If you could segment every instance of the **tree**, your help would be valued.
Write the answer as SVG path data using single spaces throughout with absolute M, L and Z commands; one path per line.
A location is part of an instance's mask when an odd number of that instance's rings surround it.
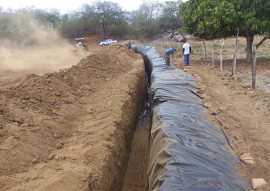
M 160 28 L 158 22 L 159 19 L 162 11 L 162 4 L 157 2 L 144 2 L 146 3 L 141 4 L 138 10 L 134 11 L 130 13 L 130 20 L 132 28 L 135 32 L 138 37 L 143 38 L 147 36 L 152 36 L 160 32 Z
M 106 35 L 108 30 L 108 28 L 113 28 L 113 26 L 118 25 L 125 23 L 125 16 L 124 12 L 118 4 L 113 2 L 107 1 L 102 1 L 104 2 L 99 1 L 97 3 L 96 1 L 94 5 L 97 15 L 97 17 L 101 25 L 103 30 L 103 34 Z
M 256 46 L 258 47 L 265 39 L 269 38 L 270 24 L 270 0 L 191 0 L 181 5 L 181 14 L 183 18 L 184 26 L 185 30 L 190 33 L 201 38 L 209 39 L 220 38 L 224 38 L 234 36 L 238 33 L 236 32 L 239 31 L 239 36 L 246 37 L 246 57 L 247 61 L 252 62 L 252 46 L 253 40 L 255 35 L 259 35 L 264 34 L 265 38 Z
M 179 7 L 182 2 L 183 1 L 176 2 L 178 1 L 166 1 L 164 5 L 162 7 L 161 13 L 158 23 L 159 21 L 160 28 L 164 31 L 168 29 L 180 28 L 181 24 L 181 20 L 179 12 Z
M 33 13 L 36 19 L 42 24 L 46 24 L 51 26 L 52 27 L 57 27 L 58 23 L 60 22 L 60 18 L 61 18 L 59 10 L 55 9 L 46 10 L 40 9 L 36 9 L 32 11 L 34 12 Z

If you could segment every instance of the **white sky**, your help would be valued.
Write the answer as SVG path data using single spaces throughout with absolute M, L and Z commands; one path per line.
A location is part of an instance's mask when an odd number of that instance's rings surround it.
M 61 13 L 63 13 L 74 10 L 78 10 L 82 5 L 83 4 L 90 4 L 96 0 L 0 0 L 0 7 L 4 8 L 5 9 L 9 8 L 13 9 L 17 9 L 26 7 L 33 6 L 37 8 L 48 9 L 56 9 L 60 10 Z M 122 9 L 129 11 L 138 9 L 140 5 L 144 2 L 150 0 L 110 0 L 117 3 L 122 7 Z M 167 0 L 158 0 L 156 1 L 162 2 L 169 1 Z

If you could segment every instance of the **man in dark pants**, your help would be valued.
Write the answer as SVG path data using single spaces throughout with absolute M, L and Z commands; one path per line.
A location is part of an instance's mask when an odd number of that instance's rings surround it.
M 184 64 L 185 66 L 189 66 L 189 62 L 190 58 L 189 59 L 191 52 L 191 48 L 190 44 L 185 41 L 187 40 L 183 40 L 184 44 L 183 45 L 183 49 L 182 54 L 184 57 Z
M 176 50 L 175 48 L 169 48 L 164 51 L 164 56 L 166 64 L 166 66 L 170 66 L 170 56 L 171 56 L 173 60 L 173 55 Z

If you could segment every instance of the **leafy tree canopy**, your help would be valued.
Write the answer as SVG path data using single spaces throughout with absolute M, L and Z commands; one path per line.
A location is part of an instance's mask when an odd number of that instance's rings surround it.
M 269 38 L 270 26 L 270 0 L 189 0 L 181 6 L 181 10 L 180 12 L 183 18 L 184 27 L 186 31 L 192 34 L 201 38 L 209 39 L 230 37 L 235 35 L 238 33 L 247 39 L 247 60 L 251 61 L 252 57 L 251 56 L 252 46 L 253 40 L 255 35 L 260 34 L 266 35 L 266 38 Z

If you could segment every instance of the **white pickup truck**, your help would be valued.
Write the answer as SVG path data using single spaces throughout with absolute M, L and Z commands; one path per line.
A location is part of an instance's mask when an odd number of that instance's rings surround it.
M 108 39 L 99 43 L 101 44 L 99 45 L 103 46 L 112 44 L 117 43 L 117 40 Z

